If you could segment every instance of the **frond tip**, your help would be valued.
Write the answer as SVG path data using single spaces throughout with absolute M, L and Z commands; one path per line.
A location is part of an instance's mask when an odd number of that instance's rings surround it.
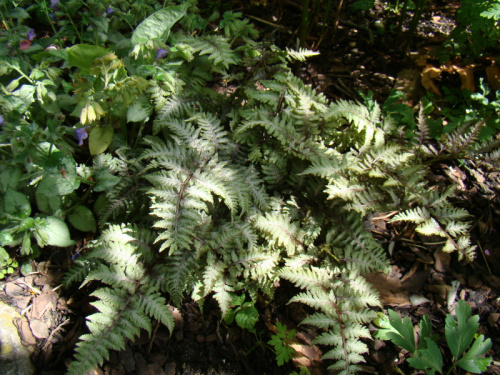
M 173 316 L 157 285 L 152 278 L 145 277 L 147 270 L 153 266 L 153 258 L 148 245 L 143 242 L 146 238 L 152 239 L 152 235 L 135 227 L 127 226 L 110 226 L 92 246 L 93 250 L 85 255 L 86 259 L 100 259 L 94 268 L 90 270 L 82 285 L 96 280 L 109 286 L 101 287 L 90 295 L 98 299 L 90 304 L 98 311 L 86 318 L 89 334 L 82 335 L 76 349 L 75 360 L 70 365 L 67 373 L 71 375 L 86 374 L 109 358 L 109 350 L 124 350 L 128 340 L 133 340 L 140 335 L 142 328 L 151 334 L 152 328 L 151 319 L 156 319 L 162 323 L 172 332 L 174 325 Z

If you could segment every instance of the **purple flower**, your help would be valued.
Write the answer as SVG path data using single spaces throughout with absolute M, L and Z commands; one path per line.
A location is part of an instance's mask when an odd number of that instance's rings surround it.
M 52 0 L 50 1 L 51 3 L 50 8 L 54 10 L 57 10 L 57 5 L 58 5 L 60 1 L 58 0 Z
M 108 16 L 114 13 L 114 9 L 112 7 L 108 7 L 106 10 L 106 15 Z
M 4 118 L 1 114 L 0 116 L 0 126 L 2 126 L 5 122 Z
M 490 256 L 490 251 L 487 249 L 484 251 L 486 255 Z
M 36 37 L 35 31 L 34 33 L 34 29 L 30 29 L 27 33 L 27 38 L 30 42 L 31 41 Z
M 160 48 L 159 49 L 158 47 L 156 56 L 155 61 L 164 57 L 168 54 L 168 51 L 164 49 Z
M 87 128 L 91 128 L 88 126 L 85 127 L 76 129 L 75 130 L 75 137 L 77 138 L 78 142 L 78 146 L 82 146 L 83 144 L 83 140 L 87 139 L 88 138 L 88 134 L 86 131 Z

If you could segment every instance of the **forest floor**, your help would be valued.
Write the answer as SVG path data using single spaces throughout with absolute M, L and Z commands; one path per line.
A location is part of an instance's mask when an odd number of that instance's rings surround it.
M 385 308 L 391 308 L 410 318 L 415 325 L 426 313 L 444 341 L 444 317 L 449 312 L 447 300 L 455 281 L 459 282 L 455 298 L 465 300 L 480 317 L 480 333 L 492 339 L 493 345 L 489 354 L 496 362 L 488 369 L 487 374 L 500 374 L 500 258 L 500 175 L 494 171 L 469 171 L 458 165 L 441 165 L 433 171 L 428 180 L 439 185 L 458 184 L 456 201 L 473 214 L 472 238 L 479 245 L 474 263 L 458 262 L 456 254 L 444 254 L 436 243 L 441 239 L 420 237 L 410 226 L 389 224 L 390 213 L 381 213 L 371 217 L 370 230 L 388 250 L 392 267 L 391 274 L 370 274 L 369 279 L 378 290 Z M 287 304 L 293 287 L 284 281 L 277 289 L 276 297 L 272 304 L 261 303 L 258 307 L 261 314 L 254 334 L 235 325 L 227 326 L 220 321 L 217 303 L 208 299 L 202 313 L 195 303 L 186 300 L 180 311 L 174 308 L 176 327 L 171 337 L 165 327 L 155 326 L 151 338 L 145 333 L 134 343 L 128 344 L 126 352 L 114 353 L 97 374 L 182 375 L 195 374 L 287 374 L 298 370 L 292 363 L 277 367 L 275 356 L 267 343 L 276 328 L 273 323 L 278 320 L 297 331 L 295 348 L 298 354 L 295 364 L 305 364 L 313 374 L 327 374 L 327 364 L 320 361 L 323 347 L 310 346 L 316 332 L 309 327 L 298 325 L 310 310 L 298 304 Z M 404 33 L 389 32 L 398 22 L 397 15 L 381 8 L 366 12 L 341 10 L 338 29 L 329 25 L 312 29 L 306 45 L 319 51 L 320 55 L 297 67 L 297 74 L 331 99 L 363 100 L 359 93 L 372 91 L 377 102 L 383 102 L 394 87 L 407 93 L 408 104 L 416 106 L 425 92 L 420 79 L 424 67 L 437 61 L 433 53 L 453 27 L 454 14 L 458 6 L 455 2 L 440 2 L 431 0 L 416 33 L 408 44 Z M 7 280 L 0 298 L 21 310 L 31 305 L 26 315 L 28 321 L 18 327 L 24 342 L 35 349 L 32 358 L 39 374 L 63 374 L 66 362 L 70 360 L 78 337 L 85 332 L 85 317 L 91 312 L 87 290 L 65 290 L 58 288 L 65 270 L 69 268 L 74 250 L 54 249 L 50 256 L 35 263 L 36 273 L 26 276 L 13 274 Z M 272 5 L 249 7 L 245 5 L 244 12 L 260 30 L 262 35 L 270 35 L 278 46 L 296 48 L 297 31 L 300 24 L 300 7 L 290 0 L 276 14 Z M 366 373 L 391 374 L 412 374 L 405 361 L 407 355 L 388 342 L 373 340 L 367 342 L 371 350 L 366 356 Z M 444 75 L 434 82 L 437 88 L 442 84 L 460 86 L 460 76 Z M 238 10 L 239 3 L 232 0 L 230 10 Z M 475 74 L 483 74 L 481 67 L 475 67 Z M 29 326 L 36 319 L 38 327 Z

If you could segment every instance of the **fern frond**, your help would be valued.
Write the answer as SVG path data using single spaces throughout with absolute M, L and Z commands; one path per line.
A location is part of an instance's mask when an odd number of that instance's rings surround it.
M 462 125 L 451 133 L 449 134 L 444 134 L 442 141 L 446 150 L 450 153 L 456 157 L 461 157 L 467 152 L 473 152 L 473 146 L 478 140 L 479 135 L 486 122 L 484 119 L 472 125 L 470 123 L 466 123 Z
M 227 38 L 216 35 L 204 35 L 199 37 L 185 36 L 181 37 L 180 40 L 190 46 L 194 53 L 198 53 L 201 55 L 208 55 L 208 59 L 213 63 L 212 69 L 220 73 L 224 73 L 228 69 L 230 65 L 237 65 L 240 61 L 239 55 L 232 50 Z
M 170 333 L 172 333 L 174 329 L 174 321 L 173 316 L 171 312 L 167 306 L 165 298 L 158 293 L 154 287 L 145 286 L 139 290 L 138 297 L 138 304 L 143 307 L 144 311 L 148 316 L 153 317 L 167 327 Z
M 196 264 L 195 253 L 190 251 L 182 252 L 178 251 L 171 254 L 166 261 L 166 268 L 169 272 L 165 275 L 167 288 L 172 298 L 174 304 L 178 307 L 187 288 L 188 280 L 192 274 L 197 268 Z
M 301 302 L 321 311 L 305 319 L 301 324 L 312 324 L 322 329 L 330 329 L 315 338 L 314 343 L 334 347 L 324 355 L 322 359 L 332 359 L 337 362 L 329 368 L 336 368 L 347 374 L 354 374 L 359 368 L 356 363 L 365 362 L 362 356 L 367 350 L 367 346 L 358 339 L 362 337 L 371 337 L 368 329 L 363 326 L 377 315 L 366 307 L 373 305 L 380 305 L 377 295 L 364 279 L 354 271 L 345 274 L 339 273 L 337 269 L 330 273 L 323 268 L 309 267 L 305 268 L 286 268 L 279 272 L 280 277 L 286 278 L 300 287 L 305 288 L 305 292 L 297 294 L 290 302 Z
M 93 260 L 77 259 L 71 267 L 65 274 L 63 279 L 63 283 L 64 287 L 68 288 L 75 283 L 79 283 L 85 279 L 88 275 L 92 271 L 99 266 L 100 262 Z
M 421 207 L 415 207 L 417 208 L 407 210 L 396 215 L 391 219 L 391 222 L 402 221 L 408 221 L 419 224 L 426 221 L 430 219 L 431 217 L 429 213 L 425 208 Z
M 232 301 L 232 297 L 231 293 L 235 289 L 229 284 L 225 278 L 220 278 L 214 286 L 213 290 L 214 292 L 214 297 L 217 301 L 221 310 L 222 317 L 225 317 L 231 306 Z
M 373 139 L 377 130 L 375 125 L 379 121 L 380 109 L 378 106 L 371 114 L 367 107 L 351 101 L 340 100 L 331 104 L 326 116 L 327 121 L 335 121 L 340 125 L 345 121 L 359 133 L 363 133 L 363 149 L 366 149 Z
M 127 340 L 131 340 L 140 335 L 141 328 L 151 333 L 151 318 L 157 319 L 167 326 L 171 333 L 173 328 L 173 318 L 164 298 L 158 292 L 158 288 L 146 275 L 148 265 L 139 259 L 141 258 L 150 264 L 154 264 L 154 260 L 148 250 L 149 244 L 144 242 L 153 238 L 150 232 L 135 226 L 124 226 L 112 225 L 103 232 L 101 237 L 92 244 L 89 252 L 85 254 L 85 258 L 95 262 L 95 266 L 86 277 L 82 286 L 95 280 L 110 286 L 99 288 L 90 295 L 99 299 L 91 304 L 99 311 L 87 318 L 87 326 L 90 333 L 80 337 L 82 341 L 77 344 L 75 358 L 68 370 L 68 374 L 79 374 L 86 373 L 95 367 L 102 364 L 104 360 L 109 358 L 109 350 L 123 350 Z
M 100 210 L 98 215 L 99 217 L 99 224 L 102 228 L 107 223 L 119 217 L 120 217 L 120 223 L 128 220 L 133 222 L 134 216 L 139 216 L 136 211 L 132 212 L 131 208 L 133 207 L 137 210 L 139 210 L 144 207 L 144 203 L 141 199 L 143 195 L 140 193 L 146 186 L 139 180 L 137 176 L 122 178 L 120 182 L 106 192 L 106 202 Z
M 253 223 L 255 227 L 266 234 L 271 239 L 275 241 L 279 246 L 283 246 L 286 250 L 289 256 L 294 255 L 299 249 L 303 248 L 299 230 L 297 223 L 291 222 L 290 218 L 284 215 L 275 215 L 268 213 L 267 214 L 258 216 Z
M 489 5 L 489 6 L 487 10 L 483 11 L 480 15 L 483 17 L 497 21 L 500 20 L 500 4 L 498 3 L 492 3 L 487 5 Z
M 296 51 L 297 50 L 289 49 L 287 46 L 286 50 L 287 54 L 287 59 L 290 61 L 298 60 L 297 61 L 305 62 L 307 58 L 318 55 L 321 53 L 304 48 L 300 48 Z
M 207 256 L 207 264 L 204 270 L 203 274 L 204 288 L 205 292 L 204 294 L 205 296 L 212 291 L 216 282 L 222 278 L 226 268 L 227 267 L 225 263 L 217 260 L 215 254 L 209 252 Z

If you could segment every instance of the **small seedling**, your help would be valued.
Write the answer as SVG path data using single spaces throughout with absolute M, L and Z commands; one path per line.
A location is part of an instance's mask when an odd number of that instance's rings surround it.
M 18 263 L 10 257 L 6 250 L 2 247 L 0 247 L 0 280 L 4 278 L 7 275 L 13 273 L 18 266 Z
M 463 301 L 459 301 L 456 311 L 456 318 L 448 313 L 445 320 L 445 335 L 447 344 L 452 356 L 452 366 L 444 373 L 451 374 L 457 366 L 471 373 L 483 373 L 491 363 L 492 357 L 482 357 L 491 347 L 491 339 L 485 339 L 483 335 L 477 336 L 476 333 L 479 327 L 479 315 L 471 316 L 471 308 Z M 437 335 L 431 336 L 432 326 L 429 317 L 425 314 L 420 323 L 420 338 L 417 344 L 415 340 L 413 325 L 407 316 L 402 320 L 396 312 L 389 310 L 389 317 L 384 315 L 374 321 L 381 329 L 377 332 L 376 337 L 383 340 L 390 340 L 396 345 L 412 353 L 412 358 L 408 358 L 408 363 L 413 367 L 420 370 L 426 370 L 428 374 L 443 373 L 443 359 L 440 349 L 437 344 Z
M 244 294 L 240 296 L 233 295 L 232 303 L 232 307 L 226 314 L 224 318 L 224 322 L 228 325 L 235 321 L 240 328 L 246 329 L 253 332 L 259 317 L 258 310 L 254 307 L 254 303 L 250 301 L 245 302 L 245 296 Z
M 293 341 L 296 331 L 295 329 L 289 330 L 288 332 L 286 325 L 284 325 L 279 322 L 277 322 L 276 326 L 277 330 L 277 334 L 272 335 L 272 339 L 267 343 L 273 346 L 276 354 L 277 365 L 281 366 L 290 360 L 296 352 L 290 345 Z

